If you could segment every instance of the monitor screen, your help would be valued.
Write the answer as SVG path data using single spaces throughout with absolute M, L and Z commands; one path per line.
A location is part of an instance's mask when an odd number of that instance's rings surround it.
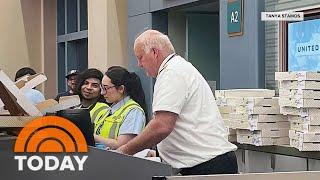
M 320 71 L 320 19 L 312 19 L 298 22 L 292 22 L 288 24 L 288 71 Z

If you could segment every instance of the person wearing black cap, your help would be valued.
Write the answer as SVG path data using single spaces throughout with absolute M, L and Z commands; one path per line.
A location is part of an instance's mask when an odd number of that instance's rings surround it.
M 76 83 L 77 77 L 79 73 L 79 71 L 77 70 L 70 70 L 67 74 L 66 76 L 68 89 L 66 92 L 59 93 L 54 100 L 59 101 L 60 97 L 65 96 L 70 96 L 75 94 L 76 87 Z

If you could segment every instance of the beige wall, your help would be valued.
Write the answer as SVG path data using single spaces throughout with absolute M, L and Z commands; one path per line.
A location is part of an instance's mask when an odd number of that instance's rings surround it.
M 48 76 L 48 81 L 40 89 L 44 91 L 47 98 L 53 98 L 57 92 L 57 82 L 56 31 L 56 0 L 0 0 L 0 20 L 1 24 L 0 29 L 0 66 L 12 79 L 17 70 L 22 67 L 29 66 L 33 68 L 38 72 L 43 72 Z M 128 66 L 127 39 L 127 0 L 88 0 L 88 66 L 97 68 L 105 71 L 107 67 L 114 65 Z
M 128 66 L 127 43 L 127 18 L 128 20 L 127 11 L 127 0 L 97 0 L 93 1 L 88 1 L 88 66 L 97 68 L 103 71 L 105 71 L 107 67 L 114 65 L 120 65 L 126 67 Z
M 41 36 L 41 0 L 20 0 L 23 18 L 24 27 L 26 42 L 28 53 L 28 57 L 30 64 L 30 66 L 38 72 L 43 72 L 42 68 L 41 53 L 42 55 L 41 44 L 42 43 Z
M 0 29 L 0 68 L 2 69 L 13 79 L 16 71 L 22 67 L 28 66 L 34 69 L 38 72 L 43 72 L 47 75 L 48 79 L 45 85 L 38 88 L 45 92 L 46 97 L 53 97 L 56 93 L 56 27 L 56 1 L 52 0 L 48 1 L 44 0 L 0 0 L 0 20 L 1 24 Z
M 43 71 L 48 78 L 48 79 L 45 84 L 44 89 L 45 94 L 46 98 L 54 98 L 57 94 L 57 48 L 56 39 L 57 35 L 56 20 L 56 12 L 57 12 L 56 8 L 56 4 L 57 4 L 56 0 L 42 0 L 42 8 L 43 6 L 42 13 L 42 49 L 42 56 L 43 68 L 42 66 Z
M 38 39 L 32 40 L 32 38 L 27 38 L 27 35 L 33 34 L 31 32 L 30 26 L 25 26 L 24 18 L 29 20 L 29 18 L 23 15 L 24 10 L 21 9 L 26 8 L 30 7 L 21 7 L 26 5 L 25 1 L 15 0 L 2 0 L 0 7 L 0 20 L 1 24 L 0 29 L 0 68 L 2 69 L 13 79 L 16 71 L 20 68 L 24 66 L 31 66 L 35 64 L 40 64 L 40 60 L 35 51 L 33 51 L 37 46 Z M 32 13 L 33 14 L 37 14 L 40 10 L 36 6 Z M 36 47 L 34 48 L 29 47 L 30 43 L 37 43 L 32 47 Z M 34 24 L 37 24 L 37 18 L 34 19 Z M 39 70 L 39 66 L 34 69 Z M 29 2 L 31 4 L 35 1 Z M 30 57 L 35 58 L 31 60 Z

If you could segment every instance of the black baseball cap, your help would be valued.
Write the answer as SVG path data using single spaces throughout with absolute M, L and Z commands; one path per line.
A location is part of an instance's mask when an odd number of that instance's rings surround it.
M 65 77 L 68 79 L 70 76 L 78 75 L 79 73 L 79 71 L 77 70 L 70 70 Z

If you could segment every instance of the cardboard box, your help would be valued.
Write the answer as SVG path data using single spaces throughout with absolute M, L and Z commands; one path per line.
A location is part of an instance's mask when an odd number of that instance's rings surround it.
M 11 128 L 19 127 L 23 127 L 28 123 L 37 118 L 42 117 L 40 116 L 0 116 L 0 127 L 2 128 L 6 128 L 10 127 Z
M 74 95 L 72 96 L 64 96 L 59 99 L 59 102 L 58 102 L 53 99 L 49 99 L 39 103 L 35 106 L 44 114 L 49 113 L 53 113 L 61 110 L 70 108 L 80 104 L 80 99 L 78 95 Z
M 228 130 L 228 134 L 231 135 L 235 135 L 237 131 L 235 130 L 237 129 L 227 128 Z
M 280 89 L 297 89 L 304 90 L 302 89 L 316 90 L 320 90 L 320 81 L 280 81 L 279 86 Z
M 262 122 L 256 123 L 254 122 L 249 125 L 251 125 L 251 129 L 258 130 L 265 130 L 263 129 L 270 130 L 285 129 L 289 129 L 290 125 L 290 123 L 288 122 Z
M 320 125 L 311 125 L 307 123 L 306 123 L 290 122 L 290 129 L 293 130 L 299 131 L 302 132 L 311 132 L 320 133 Z
M 316 142 L 320 143 L 320 133 L 301 132 L 300 131 L 290 130 L 289 133 L 289 138 L 292 139 L 298 140 L 302 142 Z
M 220 113 L 228 114 L 226 113 L 235 114 L 281 114 L 280 111 L 280 106 L 250 106 L 248 105 L 244 106 L 240 105 L 234 106 L 228 105 L 226 106 L 219 106 L 219 109 L 221 109 Z
M 294 71 L 296 72 L 275 72 L 275 80 L 281 81 L 288 80 L 294 80 L 298 81 L 309 80 L 319 80 L 320 82 L 320 73 L 316 72 L 298 71 Z
M 301 142 L 298 140 L 294 139 L 290 139 L 290 146 L 295 148 L 299 150 L 300 151 L 320 151 L 320 143 L 309 143 Z
M 320 115 L 320 108 L 303 108 L 287 107 L 280 107 L 280 113 L 286 115 L 298 115 L 302 117 L 306 117 L 313 116 L 311 117 L 318 118 Z
M 248 113 L 251 114 L 266 114 L 264 115 L 271 114 L 280 114 L 280 107 L 278 106 L 254 106 L 252 110 L 251 108 Z
M 305 123 L 311 125 L 320 125 L 320 118 L 317 118 L 316 116 L 316 118 L 312 116 L 303 117 L 299 116 L 288 115 L 288 117 L 287 115 L 289 121 L 292 122 L 301 123 Z
M 261 138 L 268 137 L 288 137 L 289 135 L 289 129 L 281 129 L 273 130 L 269 130 L 263 129 L 265 130 L 257 130 L 253 131 L 242 129 L 237 129 L 236 135 L 237 134 L 250 136 L 249 135 L 255 136 L 253 137 L 263 137 Z
M 290 127 L 290 123 L 288 122 L 254 122 L 246 121 L 248 122 L 243 121 L 235 128 L 238 129 L 247 129 L 252 131 L 257 130 L 272 130 L 285 129 L 289 129 Z
M 279 106 L 278 100 L 279 99 L 275 97 L 271 98 L 255 98 L 250 97 L 246 98 L 226 98 L 226 101 L 227 105 L 234 106 L 252 106 L 250 107 L 257 106 Z
M 230 114 L 226 114 L 222 113 L 221 114 L 222 119 L 229 119 Z
M 269 98 L 254 98 L 250 97 L 242 98 L 232 98 L 218 97 L 216 101 L 219 106 L 229 106 L 233 107 L 242 106 L 279 106 L 278 99 L 277 97 Z
M 235 135 L 228 135 L 228 141 L 231 142 L 237 142 L 237 136 Z
M 18 108 L 22 115 L 23 114 L 33 116 L 42 116 L 43 114 L 34 106 L 30 100 L 26 98 L 24 94 L 15 84 L 0 68 L 0 79 L 1 85 L 0 90 L 1 88 L 1 93 L 4 97 L 1 96 L 1 99 L 4 104 L 6 100 L 8 104 L 10 100 L 10 106 L 6 106 L 10 112 L 11 108 Z
M 216 97 L 228 97 L 226 98 L 235 97 L 263 97 L 270 98 L 275 96 L 275 90 L 263 89 L 232 89 L 228 90 L 216 90 L 215 93 Z
M 282 107 L 288 107 L 305 108 L 320 108 L 320 99 L 295 99 L 283 98 L 279 98 L 279 105 Z
M 229 114 L 229 119 L 243 121 L 247 121 L 264 122 L 273 122 L 288 121 L 287 117 L 283 115 L 279 114 L 278 115 L 270 114 L 272 115 L 256 114 L 252 115 L 248 114 L 238 114 L 233 113 Z
M 318 99 L 320 96 L 320 91 L 314 90 L 308 90 L 300 89 L 302 90 L 296 89 L 279 89 L 279 97 L 282 98 L 286 98 L 303 99 Z
M 218 108 L 221 114 L 235 113 L 236 112 L 236 108 L 232 106 L 218 106 Z
M 286 116 L 279 114 L 271 114 L 263 115 L 265 114 L 260 114 L 258 115 L 249 115 L 249 121 L 264 122 L 275 122 L 288 121 L 288 120 L 287 116 Z
M 31 75 L 27 75 L 21 78 L 15 82 L 15 84 L 19 89 L 23 91 L 26 90 L 31 89 L 39 85 L 47 80 L 47 77 L 42 73 L 37 73 L 39 74 Z
M 269 137 L 263 138 L 256 137 L 244 135 L 241 135 L 237 134 L 237 142 L 241 143 L 242 144 L 249 144 L 257 146 L 275 145 L 285 145 L 290 143 L 290 141 L 289 137 L 277 137 L 273 138 Z

